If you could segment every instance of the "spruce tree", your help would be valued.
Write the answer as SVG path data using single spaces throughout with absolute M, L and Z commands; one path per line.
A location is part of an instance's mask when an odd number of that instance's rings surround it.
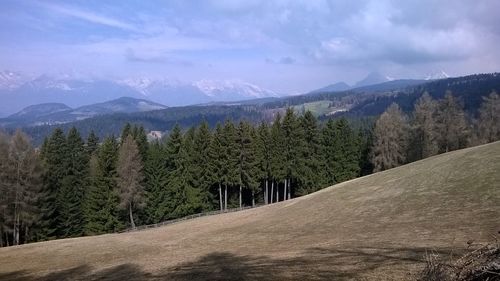
M 300 129 L 303 130 L 304 140 L 304 144 L 303 148 L 300 152 L 299 159 L 301 169 L 298 172 L 298 176 L 300 180 L 300 185 L 297 193 L 302 195 L 310 193 L 318 190 L 322 183 L 322 178 L 320 173 L 322 164 L 321 158 L 319 132 L 317 121 L 313 114 L 309 111 L 306 111 L 300 119 Z
M 256 181 L 256 177 L 258 169 L 255 157 L 255 145 L 254 143 L 255 135 L 253 127 L 248 123 L 244 121 L 241 121 L 238 126 L 236 138 L 237 164 L 239 195 L 239 207 L 242 208 L 242 195 L 243 189 L 249 189 L 252 193 L 252 205 L 255 205 L 255 186 L 258 186 L 258 182 Z
M 73 237 L 82 235 L 84 222 L 82 203 L 87 182 L 86 182 L 88 171 L 88 159 L 83 142 L 77 129 L 73 126 L 68 133 L 66 141 L 67 157 L 64 162 L 65 174 L 61 182 L 61 187 L 57 195 L 57 204 L 59 208 L 58 228 L 60 237 Z
M 279 183 L 285 179 L 285 166 L 284 135 L 282 131 L 281 118 L 280 114 L 277 113 L 274 121 L 271 127 L 271 173 L 272 177 L 271 188 L 271 203 L 279 201 Z
M 304 134 L 296 117 L 292 108 L 288 108 L 283 119 L 282 126 L 284 153 L 285 176 L 284 195 L 284 199 L 286 200 L 291 198 L 292 190 L 292 181 L 298 179 L 301 170 L 303 170 L 303 163 L 300 159 L 304 148 Z
M 239 183 L 238 164 L 238 154 L 237 147 L 236 143 L 237 133 L 236 129 L 233 123 L 228 120 L 224 121 L 222 144 L 223 151 L 221 164 L 223 179 L 223 184 L 225 188 L 224 193 L 224 199 L 225 209 L 227 209 L 228 201 L 228 193 L 230 188 L 235 186 Z
M 220 123 L 217 123 L 215 130 L 211 139 L 210 145 L 208 153 L 209 158 L 208 161 L 208 176 L 211 184 L 215 184 L 217 186 L 219 202 L 219 206 L 220 212 L 224 210 L 224 201 L 222 189 L 222 185 L 224 180 L 224 171 L 222 166 L 225 158 L 224 154 L 226 152 L 223 146 L 223 129 Z
M 92 129 L 88 136 L 86 144 L 86 151 L 88 156 L 92 155 L 97 149 L 99 144 L 99 139 Z
M 271 145 L 271 136 L 270 131 L 268 126 L 265 122 L 261 122 L 257 130 L 256 139 L 256 159 L 259 170 L 259 179 L 264 182 L 263 186 L 264 186 L 263 194 L 264 198 L 264 203 L 268 204 L 270 200 L 269 188 L 270 188 L 269 180 L 271 179 L 271 172 L 272 174 L 271 165 L 272 156 Z
M 37 233 L 37 240 L 42 240 L 54 238 L 61 236 L 60 221 L 59 222 L 61 212 L 59 204 L 60 203 L 57 199 L 62 186 L 62 181 L 67 172 L 65 165 L 68 159 L 68 155 L 66 139 L 63 132 L 60 128 L 56 128 L 42 147 L 41 152 L 41 157 L 44 167 L 44 172 L 42 176 L 43 184 L 41 198 L 38 203 L 42 214 L 39 225 L 40 229 Z
M 204 211 L 213 210 L 213 197 L 210 190 L 212 183 L 210 172 L 210 145 L 212 137 L 207 121 L 203 121 L 195 132 L 193 142 L 193 148 L 191 152 L 190 165 L 194 167 L 192 179 L 193 179 L 192 186 L 195 188 L 199 189 L 202 203 L 202 207 Z
M 157 223 L 165 220 L 168 216 L 169 209 L 168 208 L 168 200 L 172 200 L 168 196 L 168 192 L 167 187 L 169 174 L 167 170 L 167 157 L 164 146 L 157 141 L 150 145 L 148 152 L 148 156 L 144 166 L 145 182 L 145 194 L 146 202 L 145 207 L 146 223 Z
M 116 166 L 118 150 L 118 144 L 113 137 L 108 137 L 99 148 L 96 154 L 92 156 L 90 163 L 91 183 L 85 197 L 84 209 L 85 221 L 84 233 L 88 235 L 98 234 L 116 231 L 121 229 L 123 225 L 119 219 L 118 207 L 119 203 L 119 199 L 117 189 L 116 176 L 117 178 Z

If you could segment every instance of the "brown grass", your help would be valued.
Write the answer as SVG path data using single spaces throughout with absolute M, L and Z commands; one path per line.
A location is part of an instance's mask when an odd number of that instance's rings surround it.
M 467 240 L 486 241 L 500 229 L 500 142 L 445 154 L 380 173 L 339 184 L 307 196 L 255 209 L 201 218 L 159 228 L 129 233 L 59 240 L 0 249 L 0 280 L 270 280 L 399 280 L 412 279 L 424 268 L 426 253 L 432 252 L 447 256 L 455 249 L 467 248 Z

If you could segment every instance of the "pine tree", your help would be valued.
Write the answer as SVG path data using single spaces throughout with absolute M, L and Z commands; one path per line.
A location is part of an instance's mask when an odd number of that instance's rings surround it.
M 412 140 L 411 147 L 413 148 L 411 152 L 411 160 L 417 160 L 429 157 L 437 154 L 439 149 L 438 144 L 438 137 L 436 117 L 437 111 L 437 104 L 426 91 L 418 101 L 415 104 L 413 115 L 412 130 Z
M 223 128 L 222 147 L 224 151 L 223 156 L 221 163 L 223 179 L 223 184 L 225 188 L 224 201 L 225 205 L 224 209 L 227 209 L 228 201 L 228 188 L 235 186 L 239 183 L 238 164 L 238 153 L 236 145 L 237 132 L 235 127 L 233 123 L 228 120 L 226 120 Z
M 147 223 L 157 223 L 167 219 L 169 210 L 167 202 L 169 200 L 167 187 L 169 174 L 167 170 L 167 157 L 164 146 L 158 142 L 154 142 L 150 147 L 148 151 L 148 156 L 144 166 L 145 182 L 145 195 L 146 199 L 145 210 L 146 219 Z
M 304 147 L 304 135 L 299 123 L 292 108 L 288 108 L 283 119 L 282 127 L 284 150 L 285 179 L 284 192 L 284 199 L 286 200 L 291 198 L 292 181 L 300 176 L 300 171 L 304 169 L 303 164 L 300 160 Z
M 136 143 L 130 134 L 126 138 L 120 147 L 118 154 L 117 171 L 117 181 L 120 199 L 120 207 L 128 210 L 131 227 L 135 229 L 135 225 L 133 211 L 138 208 L 142 208 L 144 199 L 143 196 L 143 167 L 141 157 Z
M 65 165 L 68 159 L 68 155 L 66 139 L 62 130 L 57 127 L 42 147 L 40 155 L 44 166 L 44 174 L 42 175 L 43 183 L 43 187 L 39 207 L 43 216 L 40 221 L 40 229 L 37 233 L 37 240 L 43 240 L 62 236 L 61 235 L 61 229 L 58 227 L 61 225 L 60 218 L 61 210 L 57 198 L 62 186 L 62 181 L 67 172 Z
M 95 134 L 93 130 L 92 129 L 88 136 L 86 144 L 86 151 L 88 156 L 92 155 L 97 149 L 99 144 L 99 139 Z
M 113 137 L 108 137 L 99 148 L 96 154 L 92 156 L 90 163 L 91 185 L 86 193 L 84 206 L 85 224 L 84 230 L 85 234 L 90 235 L 98 234 L 116 231 L 122 228 L 123 226 L 119 219 L 118 209 L 119 199 L 117 192 L 116 175 L 116 166 L 118 150 L 118 144 Z
M 447 92 L 443 100 L 439 103 L 438 118 L 439 140 L 440 152 L 446 152 L 466 147 L 468 143 L 469 128 L 467 122 L 464 111 L 458 101 L 453 96 L 451 92 Z
M 299 157 L 301 170 L 298 171 L 299 175 L 300 183 L 299 189 L 297 193 L 302 195 L 310 193 L 318 190 L 322 183 L 322 180 L 319 171 L 321 171 L 322 161 L 320 151 L 320 146 L 319 131 L 317 121 L 313 114 L 309 111 L 306 111 L 303 116 L 299 120 L 300 124 L 300 128 L 303 132 L 304 138 L 304 146 Z
M 272 156 L 271 145 L 271 136 L 270 131 L 268 126 L 265 122 L 261 122 L 261 123 L 257 130 L 256 141 L 256 160 L 258 164 L 259 170 L 259 177 L 264 183 L 264 188 L 263 193 L 264 199 L 264 203 L 268 205 L 270 197 L 269 190 L 269 181 L 271 178 L 271 172 L 272 174 L 271 165 Z
M 406 156 L 408 137 L 408 127 L 406 117 L 405 117 L 397 104 L 393 103 L 379 118 L 376 123 L 374 131 L 374 140 L 372 160 L 374 167 L 374 171 L 381 171 L 395 167 L 405 163 L 407 158 Z
M 66 141 L 67 157 L 64 162 L 65 174 L 61 181 L 61 187 L 57 195 L 57 205 L 59 209 L 58 229 L 60 237 L 74 237 L 82 235 L 84 222 L 82 202 L 84 197 L 87 176 L 88 158 L 83 142 L 77 129 L 73 126 L 68 133 Z
M 212 210 L 213 202 L 213 198 L 210 192 L 210 188 L 212 184 L 210 173 L 210 145 L 212 137 L 207 122 L 203 121 L 194 133 L 193 146 L 190 159 L 190 164 L 193 168 L 192 182 L 191 185 L 195 188 L 199 189 L 203 210 L 206 211 Z
M 281 121 L 281 117 L 279 113 L 276 116 L 271 128 L 271 172 L 272 176 L 271 189 L 271 203 L 279 201 L 279 183 L 285 179 L 285 166 L 284 135 L 282 131 Z M 275 198 L 273 201 L 273 197 Z
M 496 92 L 492 92 L 488 97 L 483 97 L 483 102 L 479 110 L 478 131 L 478 136 L 480 143 L 487 143 L 495 141 L 500 140 L 500 97 Z
M 239 124 L 235 141 L 236 141 L 237 161 L 238 184 L 239 190 L 239 207 L 242 208 L 242 195 L 243 189 L 250 189 L 252 193 L 252 205 L 255 205 L 255 187 L 259 185 L 256 181 L 257 170 L 255 158 L 255 148 L 254 141 L 255 135 L 253 127 L 248 123 L 242 120 Z
M 217 185 L 218 190 L 219 206 L 220 211 L 224 211 L 224 200 L 222 192 L 222 186 L 224 178 L 223 162 L 225 158 L 225 150 L 223 146 L 223 128 L 219 122 L 217 125 L 210 143 L 208 154 L 209 158 L 208 163 L 208 177 L 211 183 Z
M 131 135 L 133 130 L 131 124 L 127 122 L 123 128 L 121 134 L 120 138 L 120 142 L 123 143 L 128 136 Z M 135 129 L 135 126 L 134 127 Z

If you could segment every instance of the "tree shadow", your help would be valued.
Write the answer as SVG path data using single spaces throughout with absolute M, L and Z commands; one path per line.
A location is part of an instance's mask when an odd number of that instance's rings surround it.
M 378 247 L 355 247 L 351 248 L 341 247 L 315 247 L 307 250 L 296 256 L 285 258 L 273 258 L 265 256 L 245 255 L 237 255 L 227 252 L 214 252 L 195 260 L 171 267 L 166 267 L 154 273 L 147 272 L 135 264 L 122 264 L 111 268 L 95 271 L 87 265 L 80 266 L 42 276 L 36 276 L 26 271 L 22 271 L 0 274 L 0 280 L 24 281 L 29 280 L 111 280 L 175 280 L 179 281 L 196 280 L 238 280 L 242 281 L 251 280 L 367 280 L 374 279 L 385 280 L 389 279 L 400 280 L 408 274 L 408 267 L 425 264 L 426 248 Z M 445 256 L 450 253 L 451 249 L 432 250 L 432 252 Z M 374 272 L 383 272 L 383 276 L 377 278 Z

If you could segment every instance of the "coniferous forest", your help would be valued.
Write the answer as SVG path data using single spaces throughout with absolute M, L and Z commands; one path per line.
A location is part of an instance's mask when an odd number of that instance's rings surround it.
M 483 100 L 477 118 L 466 115 L 459 100 L 449 92 L 439 101 L 424 93 L 416 103 L 411 114 L 405 115 L 397 104 L 393 104 L 372 124 L 357 127 L 346 119 L 331 119 L 320 122 L 308 111 L 298 115 L 290 107 L 282 117 L 278 112 L 273 122 L 256 124 L 245 121 L 234 123 L 229 119 L 211 129 L 206 121 L 192 128 L 182 128 L 177 124 L 164 139 L 148 143 L 145 129 L 137 124 L 127 124 L 120 135 L 100 139 L 93 133 L 83 137 L 74 127 L 66 134 L 60 129 L 55 129 L 39 148 L 33 147 L 28 136 L 19 130 L 11 135 L 0 132 L 0 246 L 17 245 L 30 242 L 115 232 L 145 224 L 151 224 L 206 211 L 270 204 L 304 195 L 335 184 L 374 172 L 381 171 L 438 154 L 500 139 L 500 97 L 494 92 Z

